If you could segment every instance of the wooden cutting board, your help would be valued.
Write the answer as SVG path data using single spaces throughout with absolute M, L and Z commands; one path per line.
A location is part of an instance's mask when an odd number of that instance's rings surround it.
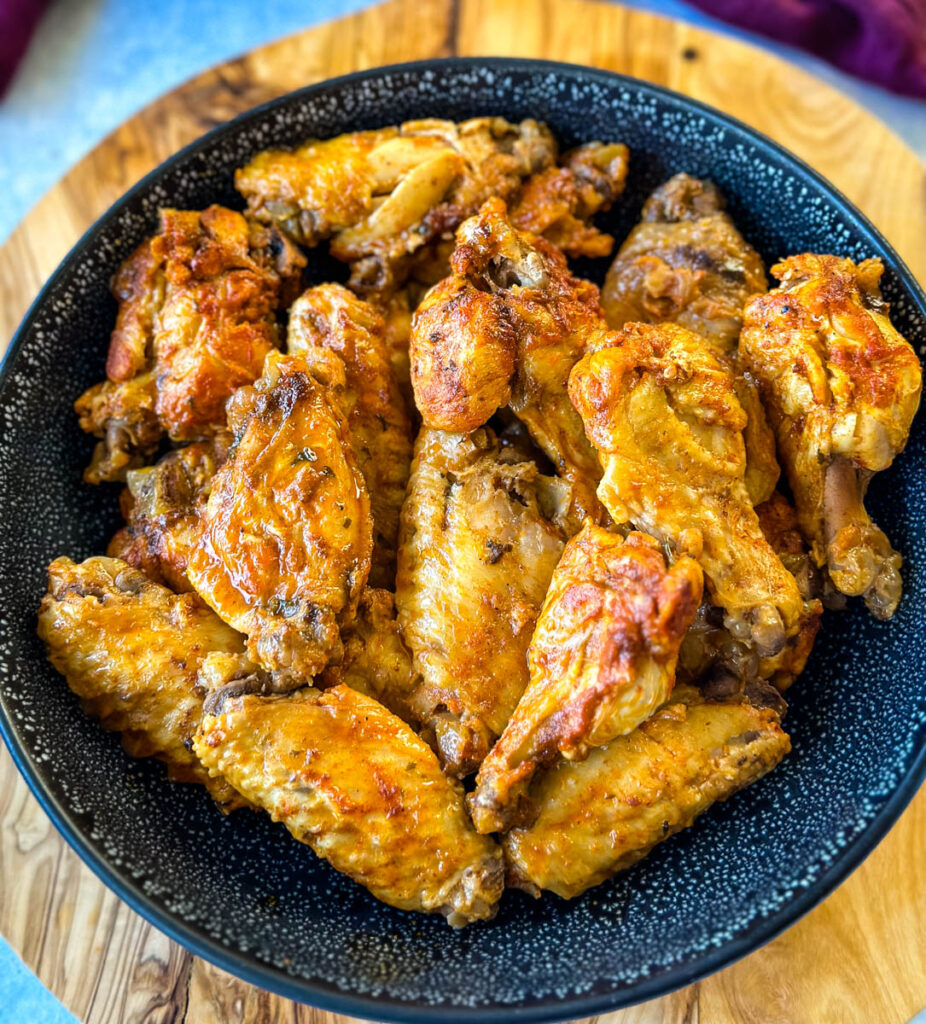
M 735 115 L 788 146 L 829 178 L 873 219 L 922 281 L 926 276 L 926 168 L 888 129 L 845 97 L 791 65 L 741 42 L 619 6 L 583 0 L 396 0 L 306 31 L 214 68 L 163 97 L 118 128 L 41 200 L 0 251 L 0 352 L 46 277 L 90 223 L 147 171 L 211 127 L 265 100 L 317 80 L 372 66 L 452 54 L 544 57 L 609 68 L 663 84 Z M 20 779 L 4 747 L 0 750 L 0 931 L 53 993 L 87 1024 L 233 1024 L 346 1024 L 347 1019 L 288 1002 L 235 980 L 167 940 L 106 889 L 67 847 Z M 819 1022 L 903 1024 L 926 1005 L 926 797 L 924 790 L 865 864 L 819 907 L 774 942 L 717 975 L 668 997 L 597 1019 L 605 1024 L 812 1024 Z

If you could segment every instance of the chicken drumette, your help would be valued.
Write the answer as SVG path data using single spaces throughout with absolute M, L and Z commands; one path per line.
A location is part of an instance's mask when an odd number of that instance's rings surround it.
M 369 889 L 379 899 L 399 909 L 443 913 L 454 927 L 493 916 L 505 882 L 500 850 L 492 840 L 476 834 L 467 815 L 461 785 L 444 774 L 434 753 L 408 726 L 374 700 L 344 685 L 323 693 L 310 689 L 280 697 L 226 696 L 221 690 L 209 699 L 194 749 L 210 772 L 229 781 L 247 800 L 262 808 L 337 869 Z
M 342 653 L 339 627 L 352 621 L 369 572 L 372 547 L 372 526 L 368 493 L 354 455 L 346 418 L 299 357 L 273 353 L 267 357 L 263 374 L 253 387 L 239 389 L 228 404 L 228 427 L 236 435 L 232 455 L 213 479 L 208 501 L 201 515 L 201 533 L 188 560 L 187 575 L 197 592 L 225 621 L 248 636 L 248 649 L 255 661 L 274 674 L 275 686 L 292 688 L 306 682 Z
M 586 514 L 599 519 L 601 512 L 595 493 L 602 467 L 566 394 L 569 373 L 592 339 L 607 332 L 594 284 L 572 277 L 562 253 L 545 239 L 514 230 L 503 202 L 490 199 L 479 213 L 460 227 L 452 260 L 453 274 L 429 292 L 413 317 L 410 353 L 412 382 L 417 405 L 427 426 L 443 430 L 470 431 L 485 423 L 496 410 L 507 405 L 525 423 L 534 439 L 572 488 L 577 522 Z
M 87 481 L 124 480 L 127 469 L 142 465 L 155 452 L 164 433 L 174 442 L 208 438 L 225 427 L 224 403 L 238 386 L 252 383 L 260 374 L 264 357 L 278 343 L 274 312 L 288 300 L 305 262 L 298 250 L 275 229 L 269 229 L 225 208 L 213 205 L 203 212 L 162 209 L 159 233 L 142 243 L 114 277 L 113 291 L 120 305 L 106 366 L 107 380 L 89 389 L 74 403 L 83 429 L 102 439 L 85 474 Z
M 48 646 L 50 660 L 82 702 L 86 712 L 100 719 L 105 728 L 121 732 L 124 749 L 134 757 L 154 756 L 167 764 L 170 779 L 204 784 L 218 804 L 227 810 L 244 803 L 219 775 L 210 777 L 192 751 L 192 739 L 201 722 L 205 692 L 199 673 L 209 656 L 226 655 L 246 669 L 250 664 L 244 654 L 244 639 L 190 594 L 177 595 L 148 579 L 142 572 L 116 559 L 94 556 L 80 565 L 61 557 L 49 565 L 49 589 L 40 606 L 38 633 Z
M 900 558 L 882 531 L 870 520 L 862 502 L 871 475 L 888 467 L 905 445 L 921 393 L 921 367 L 915 352 L 892 325 L 878 285 L 884 266 L 875 258 L 856 265 L 846 258 L 805 254 L 790 257 L 771 269 L 781 286 L 748 302 L 740 345 L 743 357 L 760 384 L 796 504 L 799 523 L 817 565 L 825 568 L 834 587 L 843 594 L 864 596 L 867 606 L 878 619 L 892 616 L 901 596 Z
M 781 703 L 772 690 L 771 707 L 762 706 L 764 695 L 758 687 L 749 695 L 722 702 L 706 700 L 694 687 L 678 686 L 667 704 L 633 732 L 596 749 L 583 762 L 562 762 L 538 777 L 531 786 L 530 799 L 540 810 L 531 825 L 508 832 L 504 842 L 510 884 L 536 894 L 547 889 L 568 900 L 642 859 L 656 844 L 689 825 L 716 801 L 724 800 L 769 772 L 791 748 L 788 736 L 781 729 L 778 707 Z
M 326 284 L 307 289 L 290 309 L 287 342 L 288 352 L 303 359 L 316 379 L 340 405 L 347 420 L 356 460 L 369 492 L 374 532 L 374 543 L 370 582 L 372 586 L 393 588 L 399 520 L 412 454 L 412 429 L 409 415 L 391 364 L 385 338 L 385 320 L 375 308 L 338 284 Z
M 528 787 L 536 769 L 560 757 L 581 761 L 593 749 L 635 729 L 668 699 L 673 687 L 679 647 L 701 600 L 702 574 L 696 562 L 682 555 L 668 570 L 658 544 L 649 536 L 631 531 L 626 539 L 587 522 L 582 531 L 570 540 L 555 571 L 527 654 L 531 680 L 503 733 L 480 768 L 470 805 L 478 832 L 504 831 L 529 819 Z
M 502 448 L 488 428 L 466 435 L 424 429 L 418 439 L 406 503 L 403 507 L 396 596 L 399 624 L 422 680 L 409 701 L 419 720 L 434 737 L 446 767 L 461 776 L 476 768 L 504 728 L 528 681 L 526 651 L 548 586 L 566 539 L 558 521 L 569 499 L 562 481 L 540 475 L 534 462 L 522 461 L 514 450 Z
M 644 205 L 641 222 L 631 231 L 610 268 L 600 297 L 609 326 L 618 329 L 631 322 L 676 323 L 702 336 L 719 358 L 730 360 L 735 373 L 736 394 L 748 418 L 744 433 L 747 457 L 746 484 L 754 504 L 768 500 L 780 475 L 774 440 L 753 379 L 740 367 L 736 349 L 747 299 L 766 290 L 767 282 L 760 255 L 745 241 L 724 209 L 724 198 L 713 184 L 680 173 L 655 190 Z
M 712 602 L 723 609 L 725 624 L 735 638 L 747 642 L 761 656 L 775 655 L 798 630 L 804 605 L 796 582 L 765 539 L 745 485 L 745 450 L 742 433 L 747 419 L 736 396 L 732 370 L 712 353 L 700 337 L 679 326 L 630 324 L 617 334 L 616 345 L 590 353 L 573 369 L 568 390 L 606 469 L 598 493 L 616 523 L 629 522 L 667 544 L 676 554 L 689 553 L 701 563 Z

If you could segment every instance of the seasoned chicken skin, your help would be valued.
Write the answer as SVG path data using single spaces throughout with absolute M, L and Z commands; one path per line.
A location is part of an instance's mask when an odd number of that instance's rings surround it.
M 922 372 L 916 353 L 892 325 L 878 286 L 884 267 L 878 258 L 857 264 L 840 257 L 804 254 L 787 258 L 771 269 L 781 286 L 748 302 L 740 345 L 744 359 L 759 382 L 794 497 L 800 525 L 817 566 L 825 567 L 835 589 L 849 596 L 863 596 L 870 611 L 878 618 L 890 618 L 901 597 L 900 556 L 869 517 L 862 502 L 871 474 L 888 467 L 904 446 L 920 400 Z
M 226 458 L 230 437 L 226 434 L 219 434 L 207 442 L 196 442 L 168 453 L 153 466 L 127 471 L 127 525 L 114 536 L 106 553 L 144 571 L 149 578 L 179 593 L 194 589 L 186 574 L 188 557 L 199 536 L 199 514 L 207 501 L 213 477 Z
M 435 119 L 408 122 L 400 126 L 343 135 L 324 141 L 310 141 L 293 151 L 271 150 L 261 153 L 236 173 L 235 184 L 247 201 L 249 211 L 261 221 L 279 223 L 299 241 L 311 246 L 330 236 L 332 255 L 352 265 L 351 286 L 357 290 L 387 292 L 403 283 L 415 261 L 428 260 L 434 247 L 491 196 L 512 197 L 519 189 L 522 179 L 554 163 L 556 144 L 546 127 L 530 119 L 514 125 L 501 118 L 477 118 L 459 123 Z
M 608 209 L 624 189 L 628 170 L 629 152 L 625 144 L 592 142 L 564 154 L 558 166 L 546 168 L 527 179 L 511 210 L 511 223 L 519 230 L 543 236 L 570 257 L 601 257 L 609 255 L 613 246 L 613 238 L 597 229 L 590 221 L 594 214 Z
M 751 296 L 766 292 L 767 280 L 760 256 L 744 239 L 725 210 L 724 198 L 714 184 L 680 173 L 655 190 L 644 205 L 641 221 L 630 233 L 609 270 L 600 298 L 609 325 L 616 330 L 631 322 L 676 323 L 703 337 L 718 358 L 729 359 L 736 376 L 736 394 L 748 418 L 744 433 L 747 457 L 746 484 L 754 505 L 769 499 L 781 474 L 776 456 L 774 435 L 769 426 L 753 379 L 742 371 L 736 352 L 745 304 Z
M 209 499 L 201 515 L 201 535 L 188 560 L 187 575 L 198 594 L 228 623 L 248 636 L 248 653 L 286 689 L 303 684 L 342 654 L 339 627 L 352 621 L 369 572 L 372 547 L 372 527 L 369 498 L 355 458 L 346 419 L 299 357 L 270 353 L 263 374 L 253 387 L 240 388 L 228 405 L 228 425 L 236 437 L 232 455 L 213 479 Z
M 398 909 L 443 913 L 454 927 L 493 916 L 504 885 L 501 851 L 490 839 L 477 835 L 467 817 L 461 786 L 442 772 L 435 754 L 410 728 L 374 700 L 344 685 L 320 694 L 311 688 L 282 697 L 238 696 L 211 700 L 193 748 L 211 772 L 228 779 L 242 795 L 263 809 L 338 870 L 365 886 L 375 897 Z
M 613 519 L 649 533 L 678 553 L 690 553 L 701 565 L 712 602 L 724 610 L 724 623 L 736 639 L 746 642 L 762 656 L 774 655 L 798 629 L 803 607 L 798 585 L 765 539 L 745 485 L 745 451 L 742 433 L 747 419 L 736 397 L 732 372 L 691 332 L 677 325 L 628 325 L 617 335 L 618 345 L 588 354 L 575 368 L 570 379 L 570 395 L 606 468 L 598 493 Z
M 606 330 L 594 285 L 571 276 L 563 254 L 544 239 L 514 230 L 502 200 L 489 200 L 477 215 L 460 226 L 452 260 L 453 274 L 430 291 L 414 314 L 410 347 L 411 373 L 416 404 L 426 425 L 441 430 L 471 431 L 484 424 L 497 409 L 507 405 L 525 423 L 534 439 L 557 469 L 572 485 L 579 523 L 584 515 L 600 518 L 600 508 L 594 493 L 602 468 L 567 397 L 568 373 L 584 353 L 589 340 Z
M 203 212 L 162 209 L 159 233 L 141 244 L 113 279 L 113 292 L 120 305 L 106 366 L 107 380 L 88 390 L 75 404 L 81 427 L 102 440 L 85 475 L 87 481 L 124 480 L 127 469 L 141 465 L 154 453 L 163 433 L 175 442 L 207 438 L 225 427 L 224 404 L 235 389 L 259 377 L 265 355 L 277 345 L 277 330 L 274 316 L 306 262 L 298 250 L 279 233 L 247 220 L 239 213 L 214 205 Z
M 540 890 L 549 890 L 568 900 L 637 862 L 662 840 L 688 826 L 715 802 L 724 800 L 768 773 L 790 749 L 789 737 L 781 729 L 779 714 L 773 707 L 756 706 L 743 699 L 723 702 L 707 701 L 692 687 L 678 686 L 667 704 L 633 732 L 596 749 L 582 762 L 563 761 L 536 779 L 531 788 L 531 799 L 541 810 L 530 826 L 513 830 L 503 839 L 510 883 L 538 895 Z
M 503 730 L 529 680 L 526 653 L 547 588 L 566 538 L 556 519 L 566 501 L 563 482 L 540 475 L 534 462 L 520 461 L 516 453 L 502 448 L 488 428 L 469 435 L 423 429 L 417 441 L 408 494 L 403 508 L 396 597 L 399 625 L 422 679 L 410 702 L 424 728 L 433 733 L 446 769 L 462 776 L 476 768 Z
M 400 512 L 403 503 L 412 454 L 412 425 L 386 347 L 384 318 L 375 308 L 338 284 L 324 284 L 306 290 L 290 309 L 286 349 L 306 362 L 315 378 L 340 404 L 348 424 L 356 460 L 369 492 L 374 531 L 374 543 L 370 582 L 372 586 L 393 588 Z
M 197 675 L 207 656 L 214 653 L 243 659 L 244 639 L 190 594 L 176 595 L 125 563 L 111 558 L 93 557 L 80 564 L 61 557 L 49 565 L 49 587 L 39 609 L 38 634 L 47 645 L 52 665 L 63 674 L 88 713 L 100 719 L 105 728 L 121 732 L 124 749 L 134 757 L 153 756 L 166 763 L 171 780 L 204 784 L 218 804 L 227 810 L 244 803 L 219 775 L 209 776 L 190 747 L 201 720 L 205 690 Z
M 570 540 L 555 571 L 527 654 L 531 681 L 497 743 L 481 766 L 470 805 L 478 832 L 504 831 L 528 818 L 527 790 L 537 768 L 558 758 L 581 761 L 591 750 L 633 730 L 667 700 L 674 686 L 678 649 L 700 603 L 702 588 L 702 571 L 694 560 L 682 555 L 668 570 L 656 540 L 633 531 L 625 539 L 587 522 L 582 531 Z

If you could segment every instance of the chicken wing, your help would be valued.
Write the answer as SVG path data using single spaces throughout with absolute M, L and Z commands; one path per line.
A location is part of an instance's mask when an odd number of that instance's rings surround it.
M 105 728 L 121 732 L 124 749 L 134 757 L 154 756 L 166 763 L 170 779 L 204 784 L 218 804 L 227 810 L 244 803 L 219 775 L 210 778 L 191 748 L 192 737 L 200 724 L 205 690 L 197 676 L 206 656 L 215 652 L 244 660 L 244 639 L 189 594 L 178 596 L 147 578 L 143 573 L 114 558 L 93 557 L 80 564 L 61 557 L 49 565 L 49 588 L 40 605 L 38 633 L 48 647 L 50 660 L 91 715 L 100 719 Z
M 434 733 L 443 762 L 451 773 L 463 776 L 478 766 L 503 730 L 528 681 L 526 650 L 554 569 L 564 548 L 565 534 L 557 522 L 568 499 L 563 482 L 540 475 L 534 463 L 519 461 L 515 453 L 501 448 L 491 431 L 483 428 L 470 436 L 423 429 L 417 441 L 407 498 L 402 513 L 396 599 L 399 625 L 422 679 L 410 702 L 426 729 Z
M 387 292 L 402 284 L 414 262 L 428 259 L 428 250 L 450 233 L 490 196 L 512 197 L 525 177 L 554 163 L 557 147 L 547 128 L 530 119 L 516 125 L 499 118 L 478 118 L 458 123 L 434 119 L 409 122 L 400 126 L 345 135 L 324 141 L 310 141 L 293 151 L 272 150 L 261 153 L 236 173 L 236 186 L 248 202 L 249 211 L 260 220 L 279 223 L 298 240 L 310 246 L 330 236 L 332 256 L 351 265 L 351 286 L 362 292 Z
M 481 765 L 470 807 L 478 832 L 506 831 L 530 817 L 527 796 L 531 779 L 539 767 L 557 759 L 582 760 L 590 750 L 632 731 L 668 699 L 674 685 L 678 650 L 701 600 L 702 574 L 696 562 L 682 555 L 668 570 L 656 540 L 632 531 L 625 540 L 589 522 L 567 545 L 552 578 L 528 652 L 530 682 L 500 738 Z
M 382 314 L 339 284 L 326 284 L 307 289 L 290 309 L 287 343 L 288 352 L 303 359 L 318 382 L 338 401 L 347 421 L 357 463 L 369 491 L 374 533 L 374 540 L 370 584 L 375 587 L 393 588 L 400 512 L 404 498 L 412 453 L 412 428 L 406 405 L 391 366 L 385 340 L 385 326 Z
M 724 800 L 768 773 L 790 749 L 789 737 L 781 729 L 779 711 L 740 699 L 724 702 L 706 701 L 695 688 L 678 686 L 667 704 L 633 732 L 592 751 L 584 762 L 562 762 L 536 779 L 531 789 L 531 799 L 541 810 L 530 826 L 513 830 L 503 839 L 510 883 L 537 895 L 547 889 L 568 900 L 639 861 L 658 843 L 689 825 L 715 802 Z
M 744 434 L 747 458 L 746 484 L 754 505 L 769 499 L 780 476 L 773 437 L 753 379 L 742 371 L 736 355 L 745 302 L 752 296 L 766 292 L 767 281 L 760 256 L 744 239 L 725 210 L 724 198 L 713 184 L 680 173 L 655 190 L 644 205 L 641 221 L 625 240 L 607 275 L 600 299 L 609 325 L 617 330 L 629 322 L 676 323 L 702 336 L 719 358 L 731 360 L 736 376 L 737 396 L 748 418 Z
M 613 246 L 613 238 L 597 229 L 590 221 L 594 214 L 608 209 L 624 189 L 628 170 L 629 152 L 625 145 L 594 142 L 576 148 L 563 156 L 559 166 L 546 168 L 527 179 L 511 210 L 511 223 L 519 230 L 543 236 L 570 257 L 601 257 L 609 255 Z
M 232 455 L 213 479 L 209 498 L 201 516 L 201 534 L 188 559 L 187 575 L 197 592 L 225 621 L 248 636 L 248 650 L 254 660 L 273 674 L 277 686 L 288 689 L 305 683 L 343 652 L 338 628 L 352 621 L 369 572 L 372 546 L 372 527 L 369 498 L 353 452 L 347 422 L 300 358 L 273 353 L 267 356 L 263 374 L 253 387 L 239 389 L 228 404 L 228 425 L 236 437 Z
M 892 325 L 878 286 L 884 265 L 876 258 L 857 264 L 841 257 L 804 254 L 788 258 L 771 269 L 781 286 L 748 302 L 740 345 L 744 359 L 759 381 L 794 497 L 800 525 L 817 566 L 825 567 L 834 587 L 844 595 L 863 596 L 871 613 L 883 619 L 892 616 L 901 597 L 900 556 L 867 514 L 862 501 L 871 475 L 888 467 L 904 446 L 919 403 L 922 373 L 916 353 Z
M 344 685 L 322 693 L 309 689 L 282 697 L 263 698 L 251 695 L 211 699 L 193 749 L 212 773 L 227 779 L 244 797 L 262 808 L 337 869 L 366 887 L 375 897 L 399 909 L 443 913 L 454 927 L 493 916 L 503 889 L 503 867 L 499 847 L 474 831 L 465 810 L 462 788 L 442 772 L 435 754 L 410 728 L 374 700 Z
M 168 453 L 154 466 L 127 471 L 127 525 L 112 538 L 106 553 L 144 571 L 149 578 L 179 593 L 194 589 L 186 574 L 187 561 L 199 534 L 199 515 L 208 499 L 212 479 L 227 457 L 230 436 L 219 432 L 210 441 L 194 443 Z
M 598 520 L 602 514 L 594 492 L 601 474 L 601 465 L 566 394 L 568 375 L 593 336 L 606 331 L 595 286 L 572 276 L 560 251 L 543 239 L 514 230 L 502 201 L 490 199 L 478 214 L 460 227 L 452 263 L 454 273 L 427 295 L 413 317 L 410 351 L 412 381 L 416 403 L 426 425 L 441 430 L 470 431 L 484 424 L 497 409 L 507 405 L 525 423 L 535 440 L 572 487 L 579 523 L 586 514 Z
M 762 656 L 775 655 L 798 630 L 803 607 L 798 585 L 764 538 L 745 485 L 745 451 L 742 434 L 747 419 L 736 397 L 732 372 L 691 332 L 678 326 L 629 324 L 617 335 L 618 345 L 588 354 L 572 371 L 569 393 L 606 468 L 598 493 L 616 523 L 628 522 L 659 539 L 677 553 L 689 553 L 700 562 L 712 602 L 724 610 L 724 623 L 735 638 L 749 643 Z
M 260 374 L 263 358 L 278 342 L 274 313 L 304 265 L 304 258 L 279 232 L 262 227 L 223 207 L 213 205 L 203 212 L 162 209 L 159 233 L 141 244 L 113 279 L 113 292 L 120 305 L 107 361 L 107 380 L 89 389 L 74 403 L 83 429 L 102 439 L 84 476 L 90 482 L 125 479 L 126 470 L 143 464 L 154 452 L 164 432 L 175 442 L 206 438 L 224 427 L 224 403 L 238 386 L 250 383 Z

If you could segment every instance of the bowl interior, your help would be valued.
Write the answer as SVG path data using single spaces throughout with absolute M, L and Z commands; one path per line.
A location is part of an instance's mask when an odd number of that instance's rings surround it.
M 508 893 L 496 920 L 454 933 L 441 919 L 394 912 L 339 875 L 264 817 L 242 812 L 223 818 L 199 789 L 168 784 L 161 765 L 128 759 L 117 740 L 84 715 L 35 637 L 35 614 L 51 558 L 101 553 L 118 524 L 117 487 L 93 488 L 80 481 L 93 444 L 77 428 L 70 403 L 101 376 L 116 308 L 106 285 L 121 259 L 153 228 L 158 206 L 201 207 L 215 201 L 241 206 L 232 186 L 232 171 L 259 148 L 427 116 L 457 118 L 490 113 L 546 120 L 564 147 L 590 139 L 623 140 L 632 148 L 629 188 L 602 225 L 622 239 L 635 221 L 647 192 L 681 169 L 714 180 L 724 192 L 736 222 L 768 262 L 803 249 L 886 259 L 884 289 L 896 324 L 918 351 L 926 341 L 923 298 L 884 241 L 838 195 L 781 150 L 730 120 L 668 92 L 608 73 L 526 61 L 451 61 L 379 70 L 304 90 L 222 127 L 153 173 L 103 218 L 70 256 L 31 312 L 7 361 L 0 391 L 0 603 L 5 621 L 0 638 L 0 697 L 7 740 L 44 804 L 84 857 L 130 902 L 170 934 L 228 969 L 292 997 L 378 1019 L 484 1016 L 490 1006 L 495 1020 L 576 1017 L 650 997 L 723 965 L 773 935 L 828 892 L 885 832 L 925 774 L 926 690 L 921 653 L 926 635 L 926 420 L 920 416 L 904 455 L 871 486 L 870 509 L 904 556 L 905 597 L 893 622 L 877 624 L 859 607 L 827 617 L 807 672 L 789 695 L 793 753 L 771 775 L 666 843 L 636 867 L 573 902 Z M 318 254 L 312 270 L 318 281 L 344 271 Z M 600 282 L 606 260 L 579 268 Z

